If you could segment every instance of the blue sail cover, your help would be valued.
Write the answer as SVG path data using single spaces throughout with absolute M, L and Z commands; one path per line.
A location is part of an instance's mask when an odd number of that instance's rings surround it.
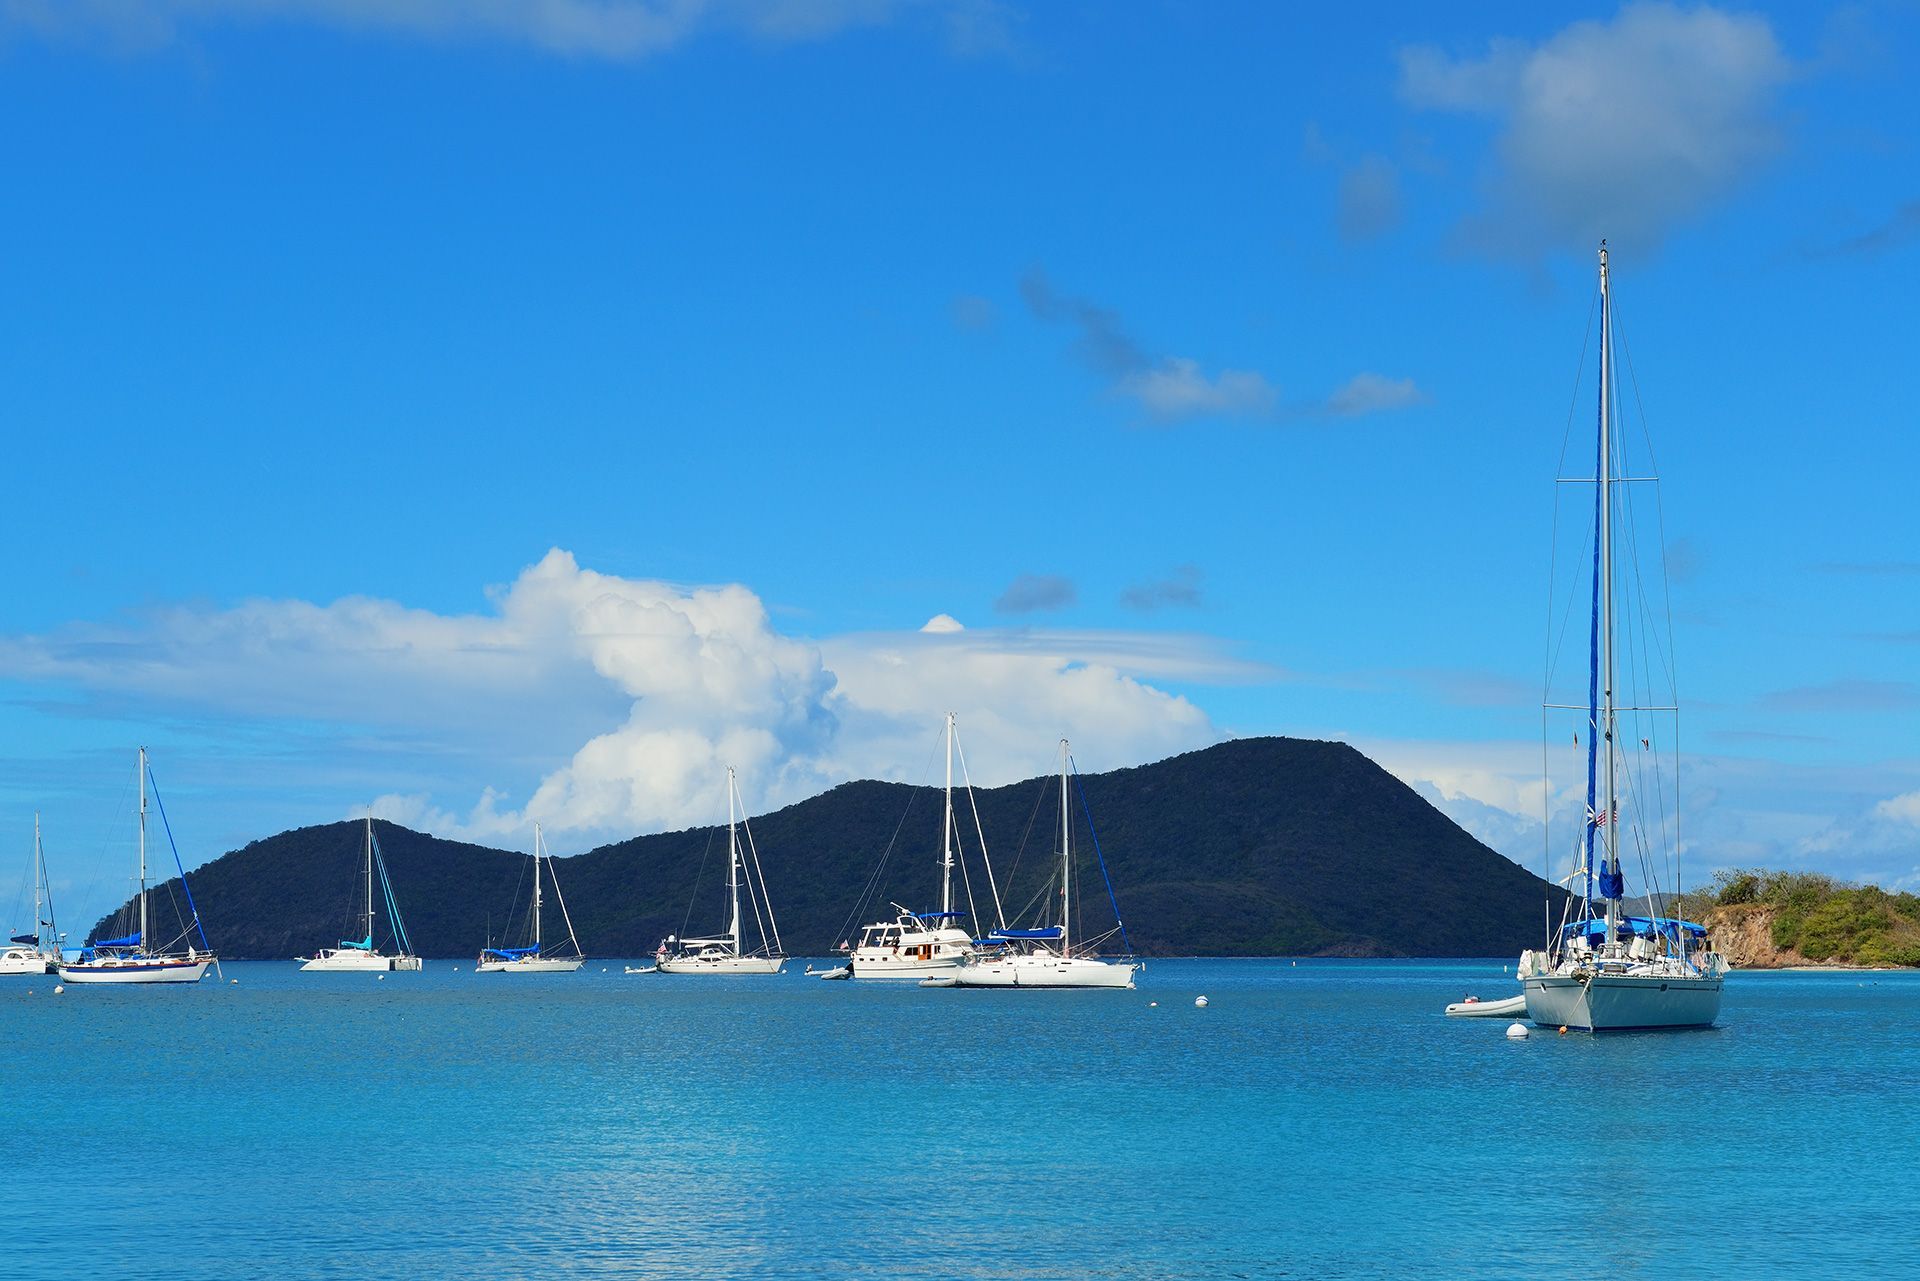
M 363 941 L 339 940 L 339 946 L 344 948 L 366 951 L 372 950 L 373 940 L 371 934 Z
M 488 948 L 484 950 L 483 955 L 494 956 L 509 960 L 539 953 L 539 949 L 531 947 L 506 949 L 502 948 Z
M 141 944 L 142 936 L 138 931 L 122 938 L 97 940 L 88 946 L 95 948 L 124 948 L 137 947 Z
M 1662 936 L 1677 940 L 1683 930 L 1692 940 L 1703 940 L 1707 932 L 1702 924 L 1671 918 L 1648 918 L 1627 916 L 1618 921 L 1619 932 L 1625 935 L 1647 938 Z M 1584 936 L 1592 940 L 1604 939 L 1606 932 L 1605 920 L 1596 918 L 1572 923 L 1564 927 L 1563 935 L 1567 937 Z
M 1036 929 L 1018 930 L 1014 929 L 992 931 L 992 937 L 996 939 L 1017 940 L 1052 940 L 1062 938 L 1062 931 L 1059 926 Z
M 31 945 L 36 944 L 40 941 L 36 935 L 11 935 L 10 942 L 16 944 L 22 944 Z
M 943 912 L 935 912 L 913 913 L 913 919 L 924 921 L 930 921 L 952 919 L 958 919 L 966 915 L 962 911 L 945 911 Z

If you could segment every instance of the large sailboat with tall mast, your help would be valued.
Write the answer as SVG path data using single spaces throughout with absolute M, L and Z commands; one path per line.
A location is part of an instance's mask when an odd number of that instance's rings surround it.
M 420 971 L 424 962 L 413 953 L 369 813 L 364 825 L 364 885 L 365 889 L 364 938 L 357 940 L 340 940 L 336 947 L 317 949 L 313 956 L 300 958 L 302 972 L 375 972 Z M 390 955 L 381 951 L 376 942 L 378 908 L 384 905 L 393 951 Z M 376 899 L 376 875 L 380 894 Z
M 1096 954 L 1104 940 L 1116 935 L 1125 943 L 1125 931 L 1096 836 L 1093 842 L 1114 914 L 1114 929 L 1098 938 L 1076 945 L 1074 934 L 1074 867 L 1072 810 L 1069 787 L 1072 759 L 1068 739 L 1060 740 L 1059 808 L 1060 812 L 1058 882 L 1049 888 L 1041 920 L 1026 928 L 1002 928 L 992 931 L 984 942 L 989 945 L 972 952 L 946 976 L 923 980 L 925 985 L 966 987 L 1132 989 L 1138 965 L 1129 958 L 1109 959 Z
M 43 975 L 56 972 L 61 958 L 60 938 L 55 921 L 50 882 L 48 878 L 41 835 L 40 816 L 36 811 L 34 827 L 34 846 L 30 872 L 34 884 L 33 930 L 11 934 L 4 947 L 0 947 L 0 975 Z
M 657 972 L 669 974 L 777 974 L 787 959 L 782 949 L 755 842 L 740 799 L 735 771 L 731 767 L 727 770 L 729 863 L 728 872 L 729 923 L 725 935 L 701 938 L 669 938 L 663 941 L 656 958 Z M 751 949 L 744 947 L 742 903 L 743 888 L 759 942 Z M 747 835 L 744 848 L 740 840 L 742 828 Z
M 955 755 L 955 715 L 946 716 L 946 760 L 941 857 L 941 901 L 938 911 L 915 912 L 895 902 L 896 917 L 866 925 L 851 952 L 849 970 L 853 979 L 881 979 L 914 980 L 949 975 L 974 948 L 973 934 L 956 924 L 968 915 L 955 907 L 956 829 L 953 801 L 953 771 Z
M 60 964 L 59 974 L 64 982 L 80 984 L 142 984 L 198 982 L 217 960 L 208 944 L 156 786 L 152 793 L 168 838 L 191 920 L 174 938 L 157 947 L 153 942 L 147 846 L 149 789 L 153 782 L 146 749 L 139 748 L 137 768 L 138 810 L 138 855 L 135 898 L 117 925 L 124 932 L 115 938 L 91 940 L 82 950 L 78 960 Z
M 479 954 L 475 972 L 516 974 L 570 972 L 580 970 L 584 961 L 549 854 L 546 850 L 540 825 L 536 822 L 532 861 L 533 881 L 531 900 L 527 918 L 527 944 L 516 947 L 493 947 L 491 943 Z M 543 928 L 543 879 L 551 880 L 566 931 L 565 941 L 547 941 Z
M 1665 786 L 1622 752 L 1620 715 L 1646 716 L 1675 710 L 1637 696 L 1621 700 L 1621 584 L 1616 582 L 1615 563 L 1623 519 L 1631 517 L 1621 493 L 1635 480 L 1622 465 L 1614 354 L 1614 320 L 1608 250 L 1603 240 L 1599 252 L 1600 359 L 1589 656 L 1586 713 L 1586 810 L 1574 873 L 1566 879 L 1576 885 L 1558 929 L 1551 932 L 1543 949 L 1523 952 L 1518 969 L 1529 1018 L 1538 1025 L 1597 1031 L 1711 1026 L 1719 1013 L 1726 964 L 1696 923 L 1661 916 L 1653 905 L 1645 917 L 1626 913 L 1622 845 L 1629 832 L 1641 863 L 1650 905 L 1660 903 L 1657 866 L 1668 845 L 1665 818 L 1647 811 L 1665 805 Z M 1652 728 L 1643 735 L 1635 724 L 1636 756 L 1655 753 Z M 1678 840 L 1673 841 L 1673 886 L 1678 890 Z

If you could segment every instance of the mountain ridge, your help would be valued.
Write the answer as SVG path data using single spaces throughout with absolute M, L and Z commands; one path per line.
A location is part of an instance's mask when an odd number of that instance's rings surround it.
M 1544 903 L 1563 894 L 1481 843 L 1363 754 L 1344 743 L 1278 737 L 1242 739 L 1080 779 L 1132 944 L 1140 955 L 1470 956 L 1507 954 L 1537 941 Z M 919 908 L 937 903 L 940 789 L 867 780 L 847 783 L 750 820 L 787 950 L 796 955 L 825 954 L 894 901 Z M 345 821 L 292 829 L 220 856 L 192 873 L 194 895 L 215 950 L 233 959 L 294 957 L 358 934 L 362 823 Z M 563 895 L 585 952 L 601 957 L 645 955 L 668 933 L 711 932 L 724 920 L 725 823 L 634 837 L 556 860 Z M 471 957 L 488 941 L 501 941 L 510 903 L 523 902 L 526 853 L 448 841 L 377 819 L 374 825 L 416 953 L 430 957 Z M 974 793 L 1003 898 L 1010 907 L 1037 902 L 1055 865 L 1058 776 L 1044 776 Z M 1077 872 L 1082 938 L 1113 930 L 1115 921 L 1091 857 L 1082 857 Z M 980 875 L 970 807 L 956 799 L 956 818 L 974 878 Z M 1084 819 L 1076 813 L 1076 849 L 1089 856 Z M 975 903 L 991 905 L 983 885 L 974 883 Z M 91 937 L 114 928 L 109 914 Z

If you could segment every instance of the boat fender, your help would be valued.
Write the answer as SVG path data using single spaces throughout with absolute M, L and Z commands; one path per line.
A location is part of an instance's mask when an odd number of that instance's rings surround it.
M 1508 1039 L 1526 1039 L 1531 1035 L 1529 1030 L 1523 1023 L 1515 1022 L 1508 1026 L 1505 1034 Z
M 1203 1008 L 1209 1005 L 1209 999 L 1204 994 L 1196 998 L 1194 1003 L 1196 1007 Z
M 1558 1029 L 1558 1034 L 1563 1036 L 1567 1035 L 1569 1028 L 1565 1025 L 1561 1025 Z

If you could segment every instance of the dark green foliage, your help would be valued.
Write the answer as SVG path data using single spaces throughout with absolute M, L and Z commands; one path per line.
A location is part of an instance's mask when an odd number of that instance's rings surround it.
M 1541 941 L 1548 898 L 1557 918 L 1562 894 L 1465 833 L 1410 789 L 1344 743 L 1260 737 L 1082 780 L 1133 942 L 1142 954 L 1503 956 Z M 894 901 L 919 909 L 936 906 L 939 791 L 859 781 L 754 820 L 753 828 L 789 952 L 823 954 Z M 229 957 L 291 957 L 351 935 L 358 896 L 361 825 L 347 822 L 290 831 L 228 854 L 193 873 L 193 888 L 214 947 Z M 644 955 L 668 933 L 723 928 L 724 826 L 638 837 L 557 861 L 561 884 L 584 950 L 599 957 Z M 435 957 L 472 957 L 492 930 L 498 939 L 526 867 L 525 854 L 454 843 L 378 822 L 377 831 L 417 951 Z M 1037 900 L 1055 866 L 1058 780 L 1038 779 L 976 794 L 1008 910 Z M 1075 891 L 1083 937 L 1103 933 L 1114 924 L 1081 822 L 1074 840 L 1084 854 Z M 871 899 L 858 901 L 897 828 L 900 835 Z M 971 813 L 958 801 L 968 851 L 976 851 Z M 975 856 L 975 898 L 984 911 L 989 901 Z
M 1742 869 L 1721 871 L 1714 880 L 1713 900 L 1723 906 L 1755 904 L 1774 908 L 1770 934 L 1775 948 L 1795 951 L 1812 960 L 1833 960 L 1869 966 L 1920 965 L 1920 898 L 1906 892 L 1890 895 L 1876 886 L 1852 886 L 1819 873 Z

